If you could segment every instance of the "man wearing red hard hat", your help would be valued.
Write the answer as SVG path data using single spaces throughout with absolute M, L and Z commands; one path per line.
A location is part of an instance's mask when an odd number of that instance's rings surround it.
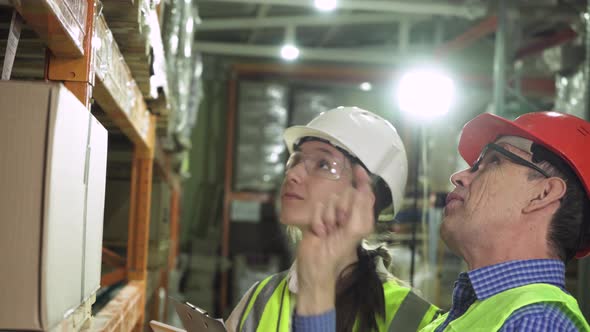
M 470 167 L 451 176 L 455 189 L 448 195 L 441 227 L 441 237 L 450 248 L 467 262 L 470 271 L 461 274 L 455 284 L 452 307 L 448 313 L 440 317 L 420 331 L 590 331 L 576 301 L 565 289 L 565 263 L 574 258 L 580 258 L 590 254 L 590 123 L 574 116 L 555 112 L 536 112 L 523 115 L 512 122 L 491 114 L 480 114 L 463 127 L 458 150 Z M 316 247 L 311 254 L 298 253 L 299 274 L 319 275 L 317 269 L 331 269 L 331 262 L 338 261 L 341 246 L 350 238 L 358 237 L 364 221 L 348 218 L 326 227 L 330 232 L 319 234 L 311 232 L 305 234 Z M 305 300 L 305 309 L 299 303 L 296 310 L 307 315 L 295 317 L 309 327 L 306 331 L 317 331 L 316 326 L 331 326 L 325 303 L 316 307 L 324 309 L 323 313 L 313 309 L 313 300 Z M 317 287 L 309 297 L 319 302 L 330 301 L 334 296 L 328 289 L 318 295 Z

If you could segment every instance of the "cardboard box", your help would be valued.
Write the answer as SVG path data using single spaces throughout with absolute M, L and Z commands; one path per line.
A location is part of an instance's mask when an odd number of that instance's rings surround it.
M 100 280 L 102 234 L 108 133 L 73 94 L 60 84 L 7 81 L 0 81 L 0 182 L 2 186 L 0 193 L 0 259 L 2 266 L 0 277 L 0 330 L 47 330 L 57 325 L 98 289 Z

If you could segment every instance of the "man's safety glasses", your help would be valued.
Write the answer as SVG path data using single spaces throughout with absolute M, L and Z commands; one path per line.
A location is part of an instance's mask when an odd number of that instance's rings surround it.
M 544 177 L 548 178 L 552 177 L 548 173 L 533 163 L 507 150 L 501 146 L 494 143 L 488 143 L 483 149 L 479 157 L 476 161 L 471 168 L 471 172 L 477 171 L 481 165 L 486 165 L 492 162 L 495 156 L 494 151 L 500 154 L 514 163 L 520 165 L 530 168 L 542 174 Z

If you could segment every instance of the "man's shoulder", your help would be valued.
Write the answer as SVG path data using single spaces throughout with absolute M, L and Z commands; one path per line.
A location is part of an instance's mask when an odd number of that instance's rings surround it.
M 578 332 L 575 324 L 568 314 L 569 310 L 564 305 L 557 303 L 546 303 L 536 303 L 525 306 L 513 312 L 506 321 L 500 330 L 501 332 L 518 331 L 551 331 Z

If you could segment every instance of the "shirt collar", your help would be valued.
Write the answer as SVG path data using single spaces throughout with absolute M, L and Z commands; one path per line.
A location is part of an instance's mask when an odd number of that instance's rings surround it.
M 501 292 L 514 288 L 530 284 L 539 283 L 551 284 L 565 290 L 565 266 L 562 261 L 554 259 L 533 259 L 531 260 L 516 260 L 488 266 L 467 272 L 469 279 L 476 294 L 478 300 L 484 300 Z
M 298 294 L 298 290 L 297 269 L 297 261 L 294 261 L 289 270 L 287 275 L 288 285 L 289 291 L 294 294 Z

